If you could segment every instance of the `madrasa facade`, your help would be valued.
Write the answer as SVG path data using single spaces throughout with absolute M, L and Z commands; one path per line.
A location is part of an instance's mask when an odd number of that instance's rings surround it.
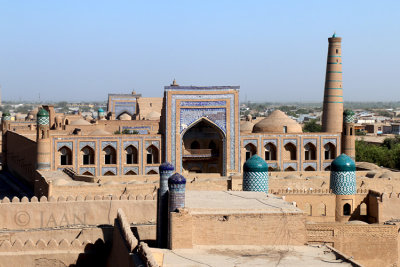
M 128 94 L 109 94 L 108 99 L 107 110 L 99 109 L 96 116 L 87 116 L 56 113 L 53 106 L 46 105 L 31 112 L 24 121 L 18 120 L 11 122 L 7 113 L 3 113 L 3 165 L 14 171 L 21 177 L 31 177 L 35 169 L 55 171 L 70 168 L 79 174 L 96 176 L 157 175 L 160 162 L 170 161 L 179 173 L 213 173 L 226 176 L 242 172 L 241 168 L 246 160 L 256 154 L 260 156 L 268 163 L 270 170 L 291 171 L 322 171 L 329 170 L 331 162 L 341 153 L 345 153 L 354 158 L 354 136 L 352 115 L 343 120 L 343 109 L 341 47 L 341 38 L 332 35 L 329 41 L 322 123 L 324 132 L 314 133 L 303 133 L 302 128 L 298 123 L 279 110 L 275 110 L 269 116 L 254 124 L 250 117 L 240 121 L 239 100 L 239 86 L 180 86 L 175 81 L 169 86 L 164 86 L 164 96 L 159 98 L 146 98 L 135 92 Z M 15 145 L 26 142 L 25 146 Z

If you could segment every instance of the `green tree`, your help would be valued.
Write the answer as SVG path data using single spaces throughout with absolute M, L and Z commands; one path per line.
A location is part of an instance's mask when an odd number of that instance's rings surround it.
M 322 126 L 318 124 L 317 123 L 315 119 L 314 120 L 310 120 L 310 121 L 304 124 L 303 129 L 304 132 L 321 132 L 322 130 Z

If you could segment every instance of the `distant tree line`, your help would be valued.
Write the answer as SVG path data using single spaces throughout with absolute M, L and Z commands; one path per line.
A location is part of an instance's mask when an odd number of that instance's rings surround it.
M 381 166 L 389 168 L 400 169 L 400 137 L 396 136 L 395 138 L 386 138 L 382 145 L 376 145 L 370 144 L 362 140 L 356 141 L 356 161 L 367 162 L 373 163 Z

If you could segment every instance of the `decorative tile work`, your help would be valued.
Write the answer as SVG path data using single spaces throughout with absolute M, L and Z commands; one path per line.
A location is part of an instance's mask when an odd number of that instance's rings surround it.
M 336 139 L 326 138 L 327 139 L 323 139 L 323 145 L 325 145 L 330 142 L 331 143 L 336 146 L 337 145 L 336 140 Z
M 215 123 L 226 135 L 226 108 L 180 108 L 180 133 L 182 133 L 185 129 L 189 127 L 195 122 L 204 117 Z
M 314 170 L 317 170 L 317 163 L 315 162 L 311 162 L 309 163 L 303 163 L 303 170 L 304 170 L 308 167 L 310 166 L 314 168 Z
M 125 174 L 130 171 L 132 171 L 136 173 L 137 175 L 139 171 L 138 167 L 124 167 L 123 170 L 124 174 Z
M 133 115 L 135 114 L 136 106 L 136 101 L 132 102 L 114 102 L 114 108 L 115 116 L 117 117 L 123 113 L 127 113 L 132 116 Z
M 329 167 L 331 165 L 330 161 L 329 163 L 323 163 L 323 170 L 325 170 L 325 168 Z
M 94 141 L 85 141 L 83 142 L 79 142 L 79 148 L 81 151 L 84 147 L 88 146 L 92 148 L 94 151 L 96 148 L 96 142 Z
M 102 151 L 105 147 L 110 146 L 117 150 L 117 141 L 102 141 L 101 143 L 102 147 Z
M 57 151 L 61 148 L 65 146 L 66 147 L 68 147 L 72 152 L 73 150 L 73 142 L 57 142 Z
M 180 101 L 180 106 L 201 106 L 199 107 L 208 106 L 226 106 L 226 101 L 182 101 L 181 103 Z
M 298 170 L 297 165 L 297 163 L 283 163 L 283 170 L 288 169 L 286 168 L 291 167 L 296 171 Z
M 230 135 L 231 139 L 228 148 L 226 148 L 225 140 L 223 140 L 224 144 L 224 157 L 226 157 L 226 150 L 229 149 L 231 157 L 230 158 L 230 163 L 231 167 L 235 166 L 236 157 L 235 142 L 236 138 L 235 133 L 235 126 L 234 122 L 235 112 L 237 115 L 239 111 L 234 104 L 234 100 L 235 98 L 234 94 L 196 95 L 183 95 L 172 95 L 171 98 L 171 129 L 169 129 L 167 123 L 166 132 L 166 136 L 172 136 L 171 141 L 171 147 L 175 147 L 177 142 L 181 144 L 182 139 L 176 140 L 176 100 L 181 99 L 185 100 L 188 99 L 205 99 L 209 100 L 216 99 L 228 99 L 231 104 L 232 102 L 232 107 L 230 110 L 229 118 L 232 123 L 230 129 Z M 219 90 L 219 87 L 213 87 L 213 90 L 207 87 L 206 89 L 213 91 L 239 89 L 239 87 L 221 87 Z M 174 166 L 176 163 L 175 153 L 172 153 L 171 158 L 171 162 Z M 165 91 L 176 90 L 176 87 L 164 87 Z M 195 87 L 180 87 L 179 89 L 195 90 Z M 224 176 L 226 173 L 226 164 L 223 164 L 224 168 Z M 167 112 L 168 114 L 168 106 L 166 106 Z M 182 157 L 181 153 L 179 161 Z M 224 163 L 227 160 L 224 158 Z M 182 172 L 182 166 L 180 171 Z M 182 148 L 181 151 L 182 154 Z
M 268 166 L 276 169 L 278 167 L 277 163 L 272 163 L 268 162 Z
M 145 174 L 146 174 L 150 171 L 152 170 L 156 172 L 157 173 L 159 173 L 159 168 L 157 167 L 151 167 L 147 166 L 146 168 L 145 166 Z
M 47 116 L 38 116 L 37 119 L 37 124 L 40 125 L 49 125 L 49 117 Z M 4 120 L 11 120 L 11 117 L 7 116 L 6 117 L 5 115 Z
M 287 145 L 285 144 L 291 143 L 295 145 L 296 147 L 297 145 L 297 139 L 284 139 L 283 141 L 283 145 Z
M 159 148 L 159 141 L 145 141 L 145 147 L 146 149 L 150 146 L 152 145 L 156 147 L 158 150 Z
M 124 150 L 129 146 L 131 145 L 135 147 L 137 150 L 139 147 L 139 142 L 137 141 L 124 141 L 123 144 Z
M 258 147 L 258 140 L 254 139 L 245 139 L 247 140 L 243 140 L 243 147 L 244 147 L 248 144 L 253 144 L 257 149 Z
M 265 139 L 263 140 L 263 144 L 264 148 L 268 143 L 274 144 L 276 148 L 277 146 L 277 139 Z
M 355 121 L 355 114 L 351 114 L 353 115 L 347 115 L 343 116 L 344 122 L 347 123 L 354 123 Z
M 349 171 L 341 172 L 331 171 L 330 178 L 330 188 L 334 194 L 339 195 L 352 195 L 356 194 L 356 175 L 354 171 Z
M 243 172 L 243 191 L 247 191 L 264 192 L 268 193 L 268 172 Z
M 315 139 L 310 139 L 306 138 L 308 139 L 303 139 L 303 147 L 308 143 L 312 143 L 316 148 L 317 146 L 317 140 Z
M 79 173 L 82 174 L 86 172 L 89 172 L 94 175 L 96 174 L 96 169 L 93 167 L 82 167 L 79 169 Z
M 116 175 L 117 173 L 117 167 L 103 167 L 102 170 L 102 174 L 103 176 L 106 172 L 110 171 Z

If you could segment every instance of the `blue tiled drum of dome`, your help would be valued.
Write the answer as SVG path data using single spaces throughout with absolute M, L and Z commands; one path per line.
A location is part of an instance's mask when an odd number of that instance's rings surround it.
M 243 167 L 243 191 L 268 192 L 268 164 L 260 157 L 254 154 L 250 159 L 246 161 Z
M 169 212 L 174 211 L 179 208 L 183 208 L 185 205 L 185 193 L 186 179 L 181 175 L 177 173 L 175 173 L 168 179 L 169 195 Z
M 40 125 L 48 125 L 49 123 L 49 116 L 48 112 L 44 109 L 40 109 L 37 114 L 37 124 Z
M 170 163 L 168 162 L 164 162 L 159 166 L 160 182 L 160 193 L 163 194 L 167 191 L 168 191 L 168 180 L 172 175 L 174 170 L 174 166 Z
M 354 111 L 348 109 L 343 112 L 343 118 L 345 123 L 354 123 L 355 121 L 355 115 Z
M 334 194 L 339 195 L 354 195 L 356 192 L 356 167 L 354 162 L 348 155 L 342 154 L 336 158 L 331 164 L 330 183 L 330 188 Z

